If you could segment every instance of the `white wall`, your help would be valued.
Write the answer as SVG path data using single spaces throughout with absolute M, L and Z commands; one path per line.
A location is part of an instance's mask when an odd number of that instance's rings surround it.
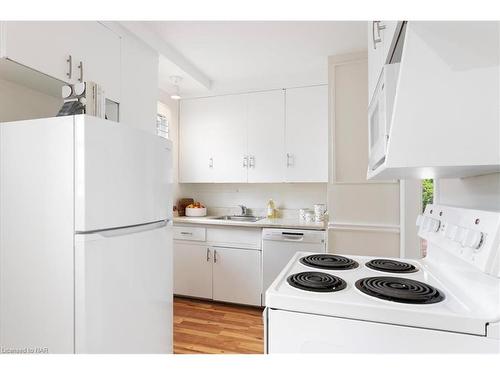
M 464 178 L 460 179 L 439 179 L 437 185 L 438 195 L 436 201 L 441 204 L 448 205 L 486 210 L 500 211 L 500 173 L 481 176 Z
M 366 176 L 368 161 L 368 132 L 367 119 L 368 87 L 367 60 L 365 53 L 336 56 L 330 58 L 329 72 L 330 104 L 330 143 L 329 159 L 330 172 L 328 189 L 329 225 L 329 251 L 335 253 L 397 257 L 401 255 L 414 256 L 408 247 L 413 246 L 415 254 L 419 248 L 415 234 L 413 238 L 413 244 L 400 246 L 401 227 L 406 228 L 406 224 L 400 217 L 407 213 L 404 205 L 401 213 L 400 200 L 401 187 L 399 181 L 367 181 Z M 418 194 L 418 189 L 404 189 L 405 193 Z
M 158 108 L 157 106 L 158 113 L 163 114 L 167 119 L 169 123 L 169 139 L 172 140 L 173 146 L 172 154 L 173 172 L 173 204 L 175 205 L 181 194 L 180 190 L 180 186 L 178 182 L 178 169 L 179 161 L 178 163 L 179 149 L 179 101 L 171 99 L 169 94 L 159 89 L 158 100 Z
M 204 203 L 210 208 L 233 208 L 237 211 L 236 207 L 241 204 L 253 209 L 261 210 L 265 209 L 268 200 L 273 199 L 280 210 L 297 210 L 301 208 L 312 208 L 315 203 L 326 203 L 327 189 L 327 184 L 323 183 L 298 183 L 290 184 L 284 183 L 254 184 L 250 183 L 248 184 L 180 184 L 180 192 L 183 198 L 193 198 Z
M 62 99 L 53 97 L 43 93 L 0 78 L 0 122 L 25 120 L 38 118 L 55 117 L 62 104 Z

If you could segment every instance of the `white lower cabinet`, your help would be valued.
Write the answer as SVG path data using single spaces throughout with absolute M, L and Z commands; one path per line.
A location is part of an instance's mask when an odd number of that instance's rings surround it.
M 212 257 L 211 250 L 204 244 L 175 241 L 174 244 L 174 294 L 190 296 L 194 297 L 212 299 Z
M 254 229 L 214 227 L 208 228 L 206 240 L 187 240 L 185 233 L 195 233 L 206 228 L 191 226 L 184 226 L 174 232 L 174 294 L 178 295 L 217 300 L 227 302 L 260 306 L 262 289 L 261 249 L 256 240 L 258 234 L 260 244 L 261 229 Z M 235 239 L 240 238 L 240 243 Z
M 221 301 L 231 302 L 252 305 L 261 305 L 261 274 L 260 270 L 261 260 L 261 252 L 256 250 L 214 247 L 213 250 L 214 257 L 213 268 L 213 299 Z

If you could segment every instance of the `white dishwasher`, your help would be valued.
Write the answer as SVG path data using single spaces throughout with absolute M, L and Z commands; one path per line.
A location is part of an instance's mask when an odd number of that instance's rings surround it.
M 319 230 L 276 229 L 264 228 L 262 234 L 262 255 L 263 259 L 262 263 L 263 271 L 263 296 L 262 301 L 265 306 L 265 292 L 295 253 L 300 251 L 322 253 L 326 252 L 325 237 L 325 230 Z

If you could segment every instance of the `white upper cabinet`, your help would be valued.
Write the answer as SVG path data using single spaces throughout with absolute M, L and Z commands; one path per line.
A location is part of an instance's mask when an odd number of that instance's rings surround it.
M 225 182 L 229 183 L 246 182 L 247 178 L 247 171 L 243 165 L 243 160 L 246 153 L 247 146 L 246 111 L 245 95 L 228 95 L 215 98 L 211 98 L 211 107 L 210 112 L 212 115 L 205 124 L 209 129 L 209 136 L 205 141 L 209 144 L 213 167 L 213 182 Z
M 229 95 L 225 96 L 205 98 L 181 101 L 180 120 L 181 124 L 180 133 L 180 181 L 193 183 L 204 182 L 247 182 L 247 168 L 243 166 L 246 150 L 245 98 L 241 95 Z
M 79 31 L 78 22 L 64 21 L 57 22 L 37 21 L 6 21 L 2 23 L 2 35 L 1 56 L 9 59 L 65 82 L 72 83 L 76 83 L 78 78 L 77 67 L 77 57 L 73 55 L 75 41 L 73 35 Z
M 429 22 L 409 21 L 406 27 L 386 156 L 381 165 L 369 172 L 368 177 L 376 179 L 413 178 L 446 178 L 472 176 L 500 171 L 500 115 L 499 111 L 500 93 L 499 83 L 500 77 L 500 43 L 498 22 Z
M 246 96 L 247 102 L 247 123 L 248 145 L 248 182 L 262 183 L 275 182 L 280 182 L 284 181 L 285 165 L 284 148 L 285 126 L 284 90 L 278 90 L 249 94 Z
M 80 42 L 73 48 L 79 49 L 77 65 L 77 69 L 78 79 L 83 78 L 84 81 L 93 81 L 103 86 L 107 98 L 116 102 L 120 102 L 120 81 L 121 77 L 120 50 L 120 38 L 117 34 L 98 22 L 78 22 L 79 26 L 78 30 L 79 34 L 72 36 Z
M 368 100 L 370 102 L 373 96 L 383 65 L 389 62 L 397 37 L 401 28 L 402 22 L 394 21 L 370 21 L 368 24 L 368 88 L 369 91 Z
M 328 182 L 328 85 L 317 86 L 291 89 L 286 89 L 286 137 L 285 141 L 286 149 L 286 178 L 286 182 Z
M 217 182 L 225 183 L 322 182 L 328 182 L 328 89 L 325 85 L 320 86 L 205 98 L 182 100 L 180 111 L 180 182 L 188 183 Z
M 76 83 L 82 80 L 92 80 L 103 85 L 108 98 L 119 102 L 120 94 L 120 37 L 113 32 L 97 22 L 83 21 L 7 21 L 2 23 L 2 34 L 1 57 L 4 57 L 67 83 Z
M 204 98 L 192 100 L 184 100 L 180 102 L 180 107 L 179 174 L 179 181 L 187 183 L 210 182 L 214 181 L 213 166 L 214 166 L 212 140 L 216 136 L 212 130 L 213 124 L 216 120 L 217 116 L 217 107 L 216 102 L 218 98 Z

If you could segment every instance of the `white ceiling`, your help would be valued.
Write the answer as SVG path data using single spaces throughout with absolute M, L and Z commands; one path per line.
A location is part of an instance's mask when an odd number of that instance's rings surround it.
M 181 67 L 164 57 L 160 58 L 160 88 L 168 92 L 172 92 L 172 86 L 169 80 L 170 75 L 180 75 L 184 77 L 180 85 L 181 93 L 184 97 L 209 95 L 327 83 L 327 56 L 366 50 L 367 42 L 366 22 L 360 21 L 229 21 L 157 21 L 144 23 L 170 47 L 192 64 L 202 74 L 212 80 L 211 88 L 208 89 L 184 72 Z

